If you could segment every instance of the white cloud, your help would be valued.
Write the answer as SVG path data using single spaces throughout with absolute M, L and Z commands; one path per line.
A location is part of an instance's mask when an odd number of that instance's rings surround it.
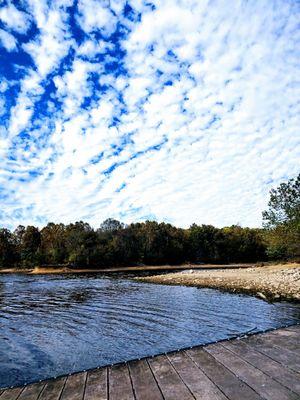
M 3 131 L 0 154 L 6 154 L 14 144 L 14 165 L 0 161 L 6 172 L 0 175 L 0 181 L 9 196 L 3 203 L 8 224 L 33 223 L 36 216 L 49 220 L 68 222 L 85 218 L 96 227 L 105 217 L 112 216 L 129 222 L 154 217 L 185 227 L 192 223 L 210 223 L 220 226 L 238 223 L 257 227 L 261 222 L 261 211 L 266 207 L 269 189 L 299 172 L 299 87 L 296 83 L 298 75 L 296 43 L 299 6 L 292 2 L 263 0 L 246 3 L 242 1 L 155 1 L 155 9 L 144 1 L 130 0 L 131 7 L 142 14 L 135 22 L 123 16 L 124 1 L 113 1 L 109 10 L 105 1 L 79 1 L 77 22 L 86 35 L 78 44 L 73 36 L 66 2 L 52 2 L 49 8 L 46 2 L 30 0 L 29 12 L 33 14 L 40 33 L 22 47 L 32 55 L 37 71 L 28 69 L 13 107 L 8 128 L 9 136 Z M 55 89 L 46 103 L 51 114 L 34 118 L 34 112 L 49 83 L 55 84 Z M 117 22 L 130 30 L 116 43 L 109 37 L 115 31 Z M 26 177 L 31 169 L 40 170 L 40 175 L 24 183 L 17 181 L 17 177 Z M 66 66 L 59 68 L 61 62 L 71 49 L 74 53 Z M 31 137 L 25 141 L 17 135 L 26 128 Z M 16 208 L 24 210 L 22 220 L 13 216 Z M 119 44 L 125 52 L 124 58 L 117 50 Z M 120 64 L 116 72 L 111 63 Z
M 20 85 L 20 91 L 16 100 L 16 105 L 11 109 L 11 114 L 9 130 L 11 136 L 17 136 L 25 127 L 30 127 L 29 123 L 34 110 L 35 104 L 40 98 L 44 91 L 42 83 L 48 74 L 58 69 L 61 61 L 67 54 L 70 48 L 74 44 L 74 40 L 70 38 L 66 24 L 68 16 L 65 8 L 72 4 L 71 1 L 60 1 L 52 2 L 50 9 L 45 1 L 29 0 L 29 9 L 34 18 L 36 24 L 39 28 L 39 32 L 38 36 L 23 45 L 23 49 L 33 57 L 37 70 L 28 69 L 27 73 Z
M 11 34 L 1 29 L 0 30 L 0 42 L 1 42 L 3 47 L 7 49 L 6 50 L 10 52 L 17 49 L 17 42 L 15 37 Z
M 15 106 L 11 108 L 10 113 L 10 123 L 8 131 L 11 137 L 15 137 L 23 130 L 27 128 L 32 115 L 34 110 L 34 106 L 36 99 L 38 99 L 43 92 L 43 89 L 40 83 L 40 77 L 35 71 L 29 70 L 27 76 L 21 83 L 20 91 L 16 100 Z
M 78 17 L 78 21 L 82 29 L 87 33 L 96 32 L 94 31 L 100 30 L 106 35 L 112 34 L 115 29 L 116 25 L 116 19 L 112 12 L 107 8 L 107 2 L 104 0 L 79 0 L 78 5 L 78 9 L 79 13 Z
M 7 81 L 6 80 L 2 80 L 0 83 L 0 93 L 3 93 L 7 90 L 8 86 L 9 86 Z
M 11 120 L 10 131 L 13 136 L 17 134 L 21 131 L 26 128 L 27 124 L 28 124 L 33 112 L 32 107 L 33 106 L 32 101 L 31 101 L 27 99 L 27 102 L 24 97 L 22 100 L 12 111 L 11 116 Z
M 106 42 L 103 40 L 93 40 L 89 39 L 85 41 L 78 47 L 77 54 L 80 55 L 94 58 L 97 54 L 102 54 L 106 52 L 108 50 L 113 48 L 114 46 L 112 43 Z
M 30 26 L 30 22 L 28 14 L 25 13 L 17 9 L 14 4 L 10 3 L 5 7 L 0 8 L 0 20 L 10 29 L 19 33 L 25 34 Z
M 92 94 L 93 85 L 92 81 L 88 81 L 89 75 L 90 73 L 95 71 L 100 72 L 101 69 L 96 65 L 92 63 L 86 62 L 79 59 L 75 59 L 72 65 L 72 69 L 68 71 L 62 76 L 57 76 L 53 78 L 54 83 L 57 88 L 57 93 L 59 97 L 64 103 L 64 114 L 66 118 L 71 117 L 69 116 L 74 115 L 80 111 L 80 107 L 83 102 L 85 98 L 90 97 Z
M 40 75 L 43 79 L 51 72 L 59 67 L 59 62 L 67 55 L 70 48 L 74 44 L 74 40 L 70 36 L 68 23 L 69 15 L 66 8 L 72 5 L 72 0 L 57 0 L 49 3 L 49 7 L 46 1 L 36 0 L 28 0 L 28 6 L 30 11 L 39 30 L 39 35 L 27 43 L 23 45 L 24 50 L 30 54 L 34 61 Z

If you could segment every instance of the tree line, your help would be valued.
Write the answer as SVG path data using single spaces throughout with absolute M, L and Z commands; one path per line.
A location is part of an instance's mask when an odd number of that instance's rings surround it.
M 264 226 L 262 229 L 256 228 L 243 228 L 237 225 L 221 228 L 217 228 L 211 225 L 198 225 L 194 224 L 187 229 L 179 228 L 167 223 L 159 223 L 155 221 L 148 221 L 126 225 L 112 218 L 106 220 L 95 230 L 87 223 L 80 221 L 66 225 L 61 223 L 49 223 L 41 229 L 34 226 L 19 226 L 12 232 L 5 228 L 0 229 L 0 268 L 18 267 L 23 268 L 30 268 L 40 265 L 67 265 L 74 268 L 97 268 L 120 265 L 137 265 L 141 264 L 154 265 L 192 263 L 226 263 L 263 261 L 269 259 L 282 259 L 300 256 L 300 174 L 296 179 L 292 179 L 270 192 L 269 209 L 263 213 Z

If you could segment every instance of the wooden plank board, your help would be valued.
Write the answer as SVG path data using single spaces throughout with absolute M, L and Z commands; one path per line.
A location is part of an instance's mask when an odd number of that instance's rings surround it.
M 274 334 L 278 333 L 280 335 L 286 335 L 284 334 L 290 335 L 291 332 L 294 335 L 299 335 L 300 331 L 300 324 L 298 325 L 293 325 L 288 327 L 282 328 L 277 329 L 269 331 L 269 333 L 274 333 Z
M 136 400 L 145 400 L 143 399 L 152 400 L 163 400 L 163 397 L 159 388 L 155 380 L 151 370 L 146 360 L 141 360 L 137 361 L 133 361 L 128 364 L 131 377 L 132 381 L 133 388 Z
M 186 351 L 187 353 L 196 364 L 218 387 L 230 400 L 261 400 L 262 398 L 251 388 L 246 384 L 239 379 L 230 371 L 222 364 L 217 361 L 212 355 L 207 352 L 202 348 L 194 348 Z
M 298 335 L 300 332 L 300 324 L 296 325 L 295 325 L 284 328 L 284 330 L 293 331 L 291 332 L 296 332 Z
M 258 338 L 267 338 L 273 336 L 275 336 L 279 338 L 282 337 L 297 338 L 297 337 L 299 334 L 299 332 L 296 332 L 296 331 L 283 328 L 279 328 L 279 329 L 269 331 L 256 334 L 255 336 Z
M 298 396 L 261 371 L 250 364 L 219 344 L 205 346 L 205 350 L 232 372 L 241 380 L 251 387 L 253 389 L 262 397 L 268 400 L 299 400 Z
M 16 400 L 22 391 L 23 389 L 23 387 L 19 388 L 7 389 L 1 394 L 0 399 L 1 400 Z
M 119 365 L 113 366 L 108 369 L 109 393 L 109 400 L 134 400 L 134 396 L 128 368 L 127 364 L 122 364 L 124 365 Z
M 300 361 L 298 356 L 293 352 L 289 350 L 279 347 L 274 344 L 273 345 L 269 343 L 263 342 L 259 339 L 254 336 L 242 340 L 254 347 L 258 351 L 266 355 L 290 369 L 300 373 Z
M 278 329 L 280 330 L 270 332 L 265 336 L 267 337 L 269 336 L 273 338 L 274 337 L 278 338 L 279 341 L 280 339 L 281 344 L 279 345 L 286 347 L 286 345 L 291 343 L 294 348 L 298 350 L 300 350 L 299 336 L 300 331 L 297 331 L 285 329 Z
M 26 386 L 18 398 L 18 400 L 36 400 L 40 397 L 39 396 L 45 385 L 45 382 L 41 382 L 37 383 Z
M 175 369 L 192 393 L 196 400 L 226 400 L 227 398 L 207 376 L 196 365 L 191 359 L 185 352 L 177 352 L 177 353 L 168 354 L 168 358 Z
M 84 396 L 84 400 L 106 400 L 108 397 L 107 378 L 108 380 L 107 373 L 107 368 L 100 368 L 102 369 L 93 370 L 88 372 L 87 376 L 85 392 Z
M 46 384 L 39 398 L 39 400 L 59 400 L 62 391 L 65 384 L 67 377 L 62 377 L 64 378 L 60 378 L 46 382 Z
M 299 335 L 293 332 L 280 330 L 277 332 L 269 332 L 262 335 L 259 335 L 255 338 L 260 342 L 278 346 L 281 348 L 289 350 L 294 352 L 299 355 L 299 360 L 300 358 L 300 348 Z
M 166 356 L 161 355 L 148 360 L 150 367 L 161 390 L 164 398 L 166 400 L 183 399 L 187 400 L 194 399 L 194 397 L 179 376 L 170 363 Z
M 84 392 L 87 373 L 83 372 L 84 373 L 79 373 L 72 375 L 68 377 L 64 387 L 63 390 L 60 400 L 82 400 Z
M 300 394 L 300 375 L 297 373 L 288 369 L 281 364 L 265 355 L 256 351 L 255 349 L 246 343 L 239 340 L 232 341 L 222 342 L 222 345 L 229 350 L 233 352 L 257 368 L 266 373 L 273 378 L 283 385 L 296 393 Z

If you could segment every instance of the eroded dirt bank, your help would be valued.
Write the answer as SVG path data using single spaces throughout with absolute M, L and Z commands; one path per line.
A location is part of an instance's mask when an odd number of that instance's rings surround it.
M 258 267 L 252 267 L 237 269 L 205 270 L 200 271 L 190 270 L 179 272 L 153 276 L 135 278 L 140 281 L 161 284 L 182 285 L 220 289 L 232 292 L 241 293 L 252 294 L 267 300 L 286 300 L 300 302 L 300 264 L 288 264 L 270 265 Z

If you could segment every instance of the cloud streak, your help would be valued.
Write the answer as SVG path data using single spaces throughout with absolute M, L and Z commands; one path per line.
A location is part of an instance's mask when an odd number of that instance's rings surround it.
M 0 53 L 8 61 L 1 69 L 0 111 L 3 121 L 0 132 L 0 223 L 13 228 L 17 223 L 42 225 L 48 221 L 67 222 L 83 219 L 96 226 L 109 215 L 127 222 L 149 219 L 165 220 L 180 226 L 187 226 L 193 223 L 211 223 L 219 226 L 237 223 L 258 227 L 261 222 L 261 211 L 265 208 L 269 188 L 298 173 L 300 149 L 299 124 L 299 87 L 297 83 L 299 50 L 299 3 L 291 1 L 174 1 L 110 1 L 81 0 L 77 3 L 67 0 L 51 2 L 29 0 L 22 3 L 22 10 L 8 2 L 0 10 Z M 7 17 L 8 10 L 13 10 L 14 25 Z

